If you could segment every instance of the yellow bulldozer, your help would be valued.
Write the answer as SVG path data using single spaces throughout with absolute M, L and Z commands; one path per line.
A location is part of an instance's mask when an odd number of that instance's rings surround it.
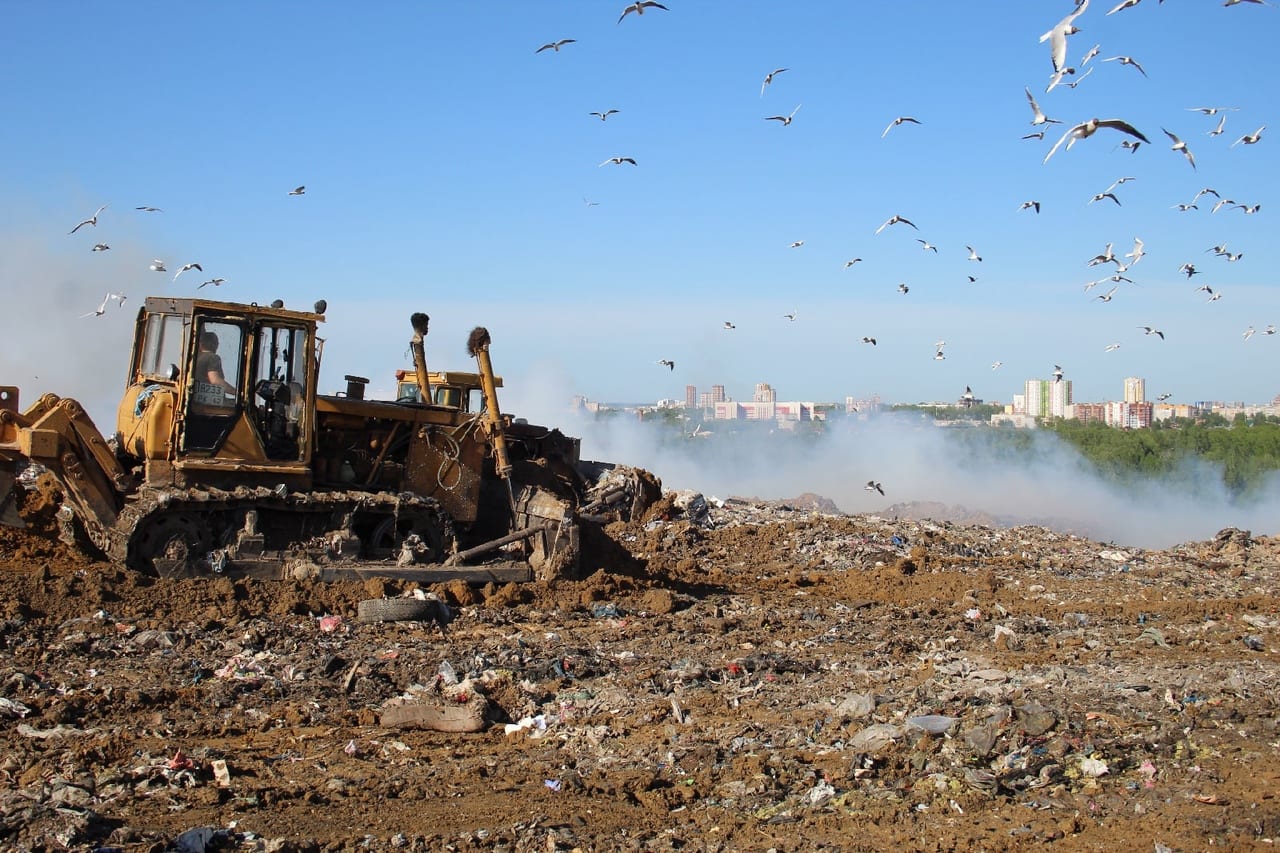
M 162 576 L 315 577 L 328 580 L 379 575 L 429 582 L 460 578 L 475 583 L 571 577 L 583 568 L 582 527 L 635 518 L 660 496 L 661 482 L 641 468 L 580 460 L 580 440 L 551 427 L 531 425 L 500 410 L 487 330 L 476 327 L 466 343 L 477 370 L 429 372 L 426 363 L 427 314 L 411 315 L 413 370 L 399 372 L 397 401 L 365 400 L 366 378 L 348 375 L 344 392 L 317 393 L 323 342 L 316 334 L 327 307 L 321 301 L 312 311 L 186 298 L 150 297 L 139 310 L 126 382 L 112 438 L 104 437 L 78 402 L 47 393 L 21 411 L 17 387 L 0 386 L 0 523 L 21 526 L 14 474 L 25 466 L 42 466 L 56 479 L 64 498 L 58 516 L 62 535 L 113 561 Z

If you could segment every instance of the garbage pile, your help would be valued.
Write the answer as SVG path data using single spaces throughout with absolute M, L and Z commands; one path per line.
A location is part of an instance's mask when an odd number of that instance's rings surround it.
M 13 850 L 607 850 L 1020 849 L 1051 841 L 1070 849 L 1259 849 L 1280 835 L 1276 780 L 1280 540 L 1235 529 L 1163 552 L 1129 548 L 1038 527 L 997 528 L 897 517 L 843 515 L 815 496 L 776 502 L 675 492 L 665 495 L 641 521 L 607 528 L 625 554 L 582 580 L 471 588 L 459 582 L 426 589 L 379 579 L 346 583 L 154 579 L 29 542 L 41 529 L 0 537 L 0 719 L 3 729 L 0 847 Z

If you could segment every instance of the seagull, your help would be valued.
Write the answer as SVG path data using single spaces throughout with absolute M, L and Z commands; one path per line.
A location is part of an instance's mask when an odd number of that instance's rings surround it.
M 1095 44 L 1083 57 L 1079 64 L 1080 67 L 1084 67 L 1093 58 L 1099 55 L 1100 51 L 1100 44 Z
M 794 311 L 783 315 L 782 316 L 790 321 L 794 322 L 797 316 L 797 312 Z
M 589 207 L 594 206 L 599 206 L 599 202 L 589 200 L 585 197 L 583 197 L 583 201 L 585 206 Z
M 909 122 L 917 124 L 923 124 L 918 119 L 908 116 L 901 116 L 896 118 L 887 126 L 882 134 L 883 139 L 891 129 L 904 123 L 905 122 Z
M 1130 279 L 1118 273 L 1111 276 L 1109 280 L 1116 282 L 1123 282 L 1132 283 L 1134 282 Z M 1127 268 L 1121 268 L 1126 270 Z
M 1066 83 L 1067 86 L 1072 89 L 1076 88 L 1086 78 L 1093 72 L 1094 68 L 1090 67 L 1085 73 L 1081 75 L 1074 80 Z
M 982 257 L 978 255 L 974 249 L 970 246 L 966 246 L 966 248 L 969 252 L 968 260 L 973 261 L 982 262 Z
M 877 344 L 876 339 L 872 337 L 865 336 L 860 340 L 865 344 L 870 344 L 874 346 Z
M 736 329 L 736 327 L 733 323 L 729 321 L 725 321 L 723 325 L 723 329 L 728 330 Z
M 1234 108 L 1230 107 L 1226 108 L 1216 107 L 1198 107 L 1196 108 L 1186 108 L 1190 111 L 1197 111 L 1207 116 L 1211 116 L 1223 111 L 1238 111 L 1238 108 Z
M 288 192 L 288 195 L 293 196 L 300 196 L 305 194 L 306 189 L 305 185 L 301 185 Z
M 618 21 L 619 24 L 629 13 L 634 12 L 638 15 L 643 15 L 645 8 L 655 7 L 664 10 L 668 10 L 667 7 L 653 0 L 640 0 L 625 7 Z
M 1109 198 L 1119 206 L 1121 203 L 1114 193 L 1108 192 L 1095 194 L 1088 203 L 1091 204 L 1094 202 L 1099 201 L 1105 198 Z
M 1132 153 L 1135 153 L 1142 143 L 1137 141 L 1124 140 L 1120 143 L 1120 147 L 1128 150 Z
M 784 67 L 785 68 L 778 68 L 766 75 L 762 83 L 761 90 L 761 97 L 762 97 L 767 87 L 773 82 L 773 78 L 778 74 L 790 70 Z
M 135 206 L 135 210 L 146 212 L 163 212 L 162 209 L 156 207 L 143 205 L 145 206 Z
M 1133 251 L 1124 255 L 1127 258 L 1133 258 L 1128 266 L 1136 265 L 1145 255 L 1144 242 L 1139 238 L 1135 237 Z
M 1274 325 L 1269 324 L 1267 328 L 1264 330 L 1263 334 L 1268 336 L 1275 335 L 1277 330 Z
M 1249 326 L 1243 334 L 1243 340 L 1247 342 L 1255 333 L 1255 330 L 1253 326 Z
M 1040 213 L 1040 202 L 1036 200 L 1029 200 L 1023 202 L 1018 210 L 1025 210 L 1029 208 L 1033 208 L 1035 213 Z
M 1065 141 L 1068 151 L 1075 141 L 1087 138 L 1095 134 L 1101 128 L 1108 128 L 1115 129 L 1135 137 L 1144 142 L 1150 142 L 1143 134 L 1130 124 L 1120 119 L 1110 119 L 1102 120 L 1094 118 L 1070 128 L 1050 151 L 1044 160 L 1045 164 Z
M 1239 260 L 1243 257 L 1243 253 L 1241 252 L 1239 253 L 1224 253 L 1223 257 L 1224 256 L 1228 262 L 1234 262 Z
M 897 288 L 899 292 L 905 294 L 909 292 L 909 287 L 904 283 L 900 283 Z
M 189 270 L 194 269 L 203 272 L 202 267 L 197 263 L 187 263 L 178 270 L 173 279 L 176 283 L 177 278 L 183 273 Z
M 1212 252 L 1216 255 L 1224 255 L 1228 253 L 1226 244 L 1219 244 L 1205 250 L 1205 253 Z
M 967 402 L 971 402 L 974 400 L 974 396 L 971 390 L 971 386 L 966 386 L 964 393 L 961 395 L 961 399 Z
M 1084 0 L 1074 11 L 1061 20 L 1039 38 L 1040 44 L 1048 40 L 1050 44 L 1052 68 L 1060 73 L 1065 67 L 1067 45 L 1066 40 L 1067 36 L 1080 32 L 1079 28 L 1074 25 L 1074 20 L 1088 8 L 1088 0 Z
M 1251 145 L 1257 143 L 1261 138 L 1263 130 L 1265 130 L 1265 125 L 1260 127 L 1252 134 L 1247 134 L 1241 137 L 1233 143 L 1231 147 L 1243 143 L 1247 145 Z
M 597 166 L 602 166 L 610 163 L 617 164 L 628 163 L 632 165 L 636 165 L 636 162 L 633 158 L 616 156 L 607 159 L 599 164 Z
M 947 359 L 943 350 L 939 349 L 936 352 L 933 358 L 938 361 Z
M 1001 361 L 994 361 L 991 366 L 991 370 L 997 370 L 1004 363 Z
M 863 260 L 859 257 L 860 258 L 854 258 L 847 261 L 843 264 L 843 269 L 847 269 L 857 263 L 861 262 Z
M 537 49 L 534 53 L 539 53 L 548 49 L 551 49 L 555 52 L 559 52 L 562 46 L 571 43 L 575 43 L 577 39 L 562 39 L 557 41 L 545 44 Z
M 1113 252 L 1113 243 L 1108 242 L 1103 252 L 1092 259 L 1088 263 L 1089 266 L 1097 265 L 1108 262 L 1113 262 L 1116 260 Z
M 608 116 L 619 113 L 619 110 L 615 109 L 609 109 L 604 111 L 594 111 L 589 113 L 589 115 L 599 117 L 602 122 L 607 120 Z
M 668 367 L 670 371 L 674 371 L 675 362 L 672 360 L 663 359 L 658 362 L 659 365 Z
M 1062 380 L 1064 373 L 1063 369 L 1059 365 L 1055 365 L 1055 367 L 1052 375 L 1055 382 L 1058 382 Z
M 1101 301 L 1109 303 L 1112 299 L 1114 294 L 1118 289 L 1118 285 L 1110 289 L 1107 293 L 1097 296 L 1096 298 Z
M 1202 285 L 1196 288 L 1196 292 L 1205 292 L 1212 295 L 1214 291 L 1211 286 L 1207 285 Z
M 1217 198 L 1221 198 L 1220 194 L 1213 188 L 1206 187 L 1197 192 L 1193 199 L 1193 203 L 1198 200 L 1199 197 L 1206 194 L 1210 194 Z
M 91 225 L 96 227 L 98 215 L 109 205 L 100 206 L 91 217 L 82 221 L 73 228 L 68 234 L 73 234 L 85 225 Z
M 111 248 L 108 244 L 102 243 L 97 243 L 92 247 L 91 251 L 96 252 L 105 251 Z
M 149 268 L 154 271 L 163 272 L 167 272 L 164 262 L 160 259 L 154 259 Z
M 1102 279 L 1094 280 L 1089 282 L 1084 285 L 1084 291 L 1085 293 L 1089 292 L 1092 288 L 1100 284 L 1105 281 L 1109 280 L 1107 277 Z
M 1164 340 L 1164 332 L 1149 326 L 1141 326 L 1137 327 L 1143 330 L 1145 335 L 1149 336 L 1153 334 L 1159 336 L 1161 340 Z
M 1216 202 L 1211 210 L 1211 213 L 1215 213 L 1222 207 L 1226 205 L 1232 205 L 1237 204 L 1231 199 L 1221 199 L 1217 202 Z
M 213 278 L 209 280 L 203 282 L 197 286 L 197 289 L 203 288 L 205 286 L 211 284 L 217 287 L 225 282 L 225 278 L 219 278 Z
M 1180 266 L 1178 271 L 1185 274 L 1188 279 L 1189 279 L 1200 272 L 1192 263 L 1185 263 Z
M 797 240 L 789 244 L 789 248 L 798 248 L 804 246 L 804 240 Z
M 1221 135 L 1224 131 L 1226 115 L 1223 115 L 1220 119 L 1215 129 L 1207 132 L 1207 135 L 1214 136 Z
M 1109 186 L 1106 191 L 1109 192 L 1118 186 L 1130 181 L 1136 180 L 1136 177 L 1126 176 L 1118 179 Z
M 1274 5 L 1266 0 L 1225 0 L 1222 6 L 1227 7 L 1238 4 L 1242 2 L 1248 2 L 1260 5 Z
M 904 223 L 909 225 L 917 230 L 920 230 L 912 222 L 899 215 L 895 214 L 883 223 L 876 229 L 875 234 L 879 234 L 883 229 L 889 226 L 900 223 Z
M 1173 205 L 1173 209 L 1177 209 L 1181 212 L 1186 212 L 1190 210 L 1198 210 L 1198 206 L 1194 203 L 1186 204 L 1180 204 Z
M 100 316 L 105 313 L 108 304 L 113 300 L 117 300 L 122 307 L 127 296 L 123 294 L 119 294 L 108 292 L 101 303 L 96 310 L 81 315 L 81 318 L 86 318 L 92 316 Z
M 976 277 L 972 276 L 973 275 L 968 275 L 967 277 L 970 284 L 975 283 L 977 281 Z
M 1182 152 L 1192 167 L 1195 168 L 1195 160 L 1193 154 L 1184 142 L 1176 135 L 1163 128 L 1162 129 L 1173 142 L 1171 150 Z
M 1061 120 L 1051 119 L 1044 114 L 1028 87 L 1024 87 L 1025 94 L 1033 112 L 1033 118 L 1030 123 L 1034 126 L 1050 123 L 1062 123 Z
M 1163 402 L 1171 397 L 1171 393 L 1161 393 L 1157 398 L 1158 401 Z
M 1104 348 L 1104 352 L 1110 352 L 1114 351 L 1119 348 L 1120 348 L 1121 344 L 1119 343 L 1113 343 L 1108 345 Z
M 1130 56 L 1117 56 L 1115 57 L 1106 58 L 1100 61 L 1106 62 L 1113 61 L 1119 61 L 1123 65 L 1128 65 L 1134 67 L 1142 73 L 1145 78 L 1147 76 L 1145 71 L 1139 63 Z
M 1211 302 L 1220 300 L 1222 297 L 1222 291 L 1214 292 L 1206 302 Z
M 1110 15 L 1122 10 L 1136 6 L 1142 0 L 1122 0 L 1122 2 L 1117 5 L 1105 14 Z
M 864 487 L 865 490 L 879 492 L 882 496 L 885 494 L 881 484 L 870 479 Z
M 937 254 L 937 248 L 933 245 L 922 239 L 917 239 L 917 243 L 918 242 L 922 244 L 922 250 L 930 250 Z
M 1248 205 L 1240 204 L 1236 204 L 1232 207 L 1242 209 L 1246 215 L 1250 215 L 1259 211 L 1261 207 L 1261 204 Z
M 939 340 L 934 343 L 934 348 L 940 350 L 945 347 L 947 341 L 943 340 Z
M 781 121 L 783 126 L 788 126 L 792 121 L 795 114 L 800 108 L 803 105 L 799 104 L 788 116 L 780 116 L 782 115 L 765 117 L 765 120 L 776 120 Z
M 1046 131 L 1042 130 L 1041 131 L 1035 132 L 1023 136 L 1020 138 L 1024 140 L 1028 139 L 1032 139 L 1043 140 Z

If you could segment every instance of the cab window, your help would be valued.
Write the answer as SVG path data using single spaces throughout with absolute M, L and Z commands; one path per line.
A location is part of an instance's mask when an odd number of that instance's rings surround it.
M 243 363 L 243 331 L 238 325 L 218 320 L 198 320 L 195 329 L 196 350 L 187 389 L 187 414 L 182 444 L 185 450 L 216 450 L 223 442 L 234 424 L 241 402 L 240 385 Z
M 280 460 L 299 459 L 302 449 L 299 438 L 303 432 L 303 420 L 307 395 L 307 334 L 305 329 L 264 323 L 257 329 L 255 345 L 255 377 L 252 411 L 268 458 Z
M 139 371 L 140 377 L 169 380 L 182 360 L 182 354 L 185 349 L 185 334 L 187 326 L 183 316 L 175 314 L 151 314 L 146 321 L 144 344 Z

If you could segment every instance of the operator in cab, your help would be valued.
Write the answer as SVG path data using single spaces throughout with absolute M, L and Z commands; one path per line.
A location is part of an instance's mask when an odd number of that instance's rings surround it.
M 227 381 L 223 372 L 222 360 L 217 352 L 219 340 L 215 332 L 205 331 L 200 337 L 195 369 L 195 387 L 194 391 L 196 402 L 204 405 L 221 406 L 233 406 L 236 395 L 236 388 Z

